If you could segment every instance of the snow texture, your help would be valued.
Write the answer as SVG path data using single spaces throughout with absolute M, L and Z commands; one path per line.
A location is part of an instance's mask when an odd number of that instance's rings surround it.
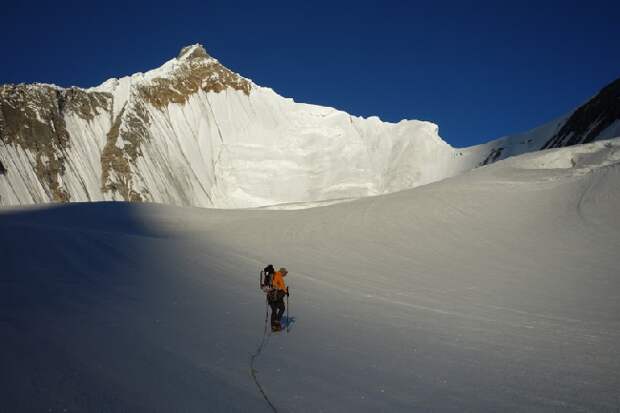
M 268 263 L 289 268 L 291 330 L 288 334 L 268 335 L 253 367 L 264 392 L 277 411 L 313 412 L 370 411 L 588 411 L 615 412 L 620 406 L 620 278 L 618 273 L 620 244 L 620 138 L 578 147 L 551 150 L 513 158 L 436 183 L 401 192 L 315 208 L 289 211 L 200 209 L 148 204 L 103 203 L 5 209 L 0 214 L 0 295 L 0 381 L 3 411 L 272 411 L 251 377 L 250 360 L 263 339 L 265 301 L 258 288 L 258 271 Z

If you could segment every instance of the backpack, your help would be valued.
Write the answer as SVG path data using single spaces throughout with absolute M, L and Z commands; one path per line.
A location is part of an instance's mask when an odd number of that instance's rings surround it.
M 271 290 L 272 286 L 273 276 L 275 272 L 274 266 L 270 264 L 262 270 L 260 274 L 260 286 L 261 290 L 266 291 L 266 292 Z

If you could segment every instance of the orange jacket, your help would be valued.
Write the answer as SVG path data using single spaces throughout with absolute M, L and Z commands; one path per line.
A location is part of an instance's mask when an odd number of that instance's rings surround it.
M 277 289 L 278 290 L 286 291 L 286 286 L 284 282 L 284 279 L 281 272 L 277 271 L 275 273 L 273 277 L 272 284 L 273 288 Z

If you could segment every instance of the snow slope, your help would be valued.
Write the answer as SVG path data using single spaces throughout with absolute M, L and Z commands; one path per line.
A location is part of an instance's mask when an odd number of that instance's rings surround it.
M 250 374 L 250 354 L 256 354 L 263 337 L 265 303 L 258 289 L 258 270 L 268 262 L 289 267 L 291 332 L 267 337 L 255 361 L 256 377 L 276 411 L 616 411 L 620 406 L 620 277 L 618 272 L 620 244 L 620 139 L 534 153 L 502 161 L 444 181 L 406 191 L 322 207 L 293 211 L 198 209 L 149 204 L 108 203 L 5 209 L 0 213 L 0 327 L 0 382 L 2 411 L 271 411 Z

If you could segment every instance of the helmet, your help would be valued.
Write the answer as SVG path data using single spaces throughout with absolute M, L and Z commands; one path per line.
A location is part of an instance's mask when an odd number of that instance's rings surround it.
M 281 267 L 279 270 L 279 272 L 283 274 L 287 274 L 288 272 L 286 268 L 285 267 Z

